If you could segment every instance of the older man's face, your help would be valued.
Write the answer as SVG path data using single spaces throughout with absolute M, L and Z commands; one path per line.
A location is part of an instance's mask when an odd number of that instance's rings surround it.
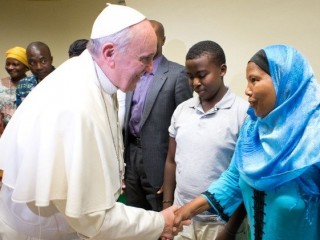
M 150 23 L 146 20 L 134 26 L 136 32 L 135 36 L 136 36 L 130 44 L 127 52 L 116 53 L 116 67 L 115 71 L 116 84 L 119 89 L 125 92 L 134 90 L 136 84 L 142 75 L 146 72 L 152 72 L 152 61 L 157 49 L 157 39 L 154 31 Z

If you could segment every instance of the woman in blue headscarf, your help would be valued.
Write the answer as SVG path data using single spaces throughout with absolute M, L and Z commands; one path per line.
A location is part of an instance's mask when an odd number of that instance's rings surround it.
M 177 211 L 175 223 L 177 227 L 181 220 L 188 219 L 202 211 L 212 208 L 219 212 L 222 219 L 228 221 L 229 217 L 233 220 L 244 203 L 250 226 L 252 240 L 320 240 L 320 234 L 320 88 L 315 78 L 312 70 L 305 57 L 294 48 L 286 45 L 271 45 L 257 52 L 248 62 L 246 73 L 248 83 L 245 91 L 250 105 L 248 112 L 248 117 L 243 125 L 232 161 L 227 171 L 200 196 L 184 206 Z M 228 223 L 224 232 L 231 240 L 235 232 L 231 232 Z

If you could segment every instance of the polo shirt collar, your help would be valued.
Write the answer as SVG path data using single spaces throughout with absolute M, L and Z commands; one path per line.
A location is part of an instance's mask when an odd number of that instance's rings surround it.
M 229 87 L 226 93 L 223 97 L 212 109 L 208 111 L 208 113 L 212 111 L 212 110 L 225 109 L 231 108 L 231 107 L 235 101 L 236 96 L 230 91 Z M 196 98 L 195 96 L 195 101 L 193 101 L 190 105 L 190 107 L 198 110 L 203 111 L 200 101 L 200 99 L 198 95 Z

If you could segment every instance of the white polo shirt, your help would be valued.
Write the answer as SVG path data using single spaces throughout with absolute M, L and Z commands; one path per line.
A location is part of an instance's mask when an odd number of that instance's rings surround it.
M 240 128 L 247 115 L 248 103 L 234 94 L 229 89 L 225 95 L 211 110 L 204 112 L 200 103 L 199 97 L 196 96 L 180 104 L 175 111 L 172 117 L 169 129 L 169 133 L 171 137 L 175 138 L 177 144 L 175 157 L 176 165 L 176 184 L 174 204 L 183 205 L 192 200 L 206 190 L 212 182 L 218 179 L 223 171 L 227 169 L 231 160 L 234 151 Z M 217 218 L 206 211 L 204 214 L 199 215 L 194 219 L 202 221 L 211 221 Z

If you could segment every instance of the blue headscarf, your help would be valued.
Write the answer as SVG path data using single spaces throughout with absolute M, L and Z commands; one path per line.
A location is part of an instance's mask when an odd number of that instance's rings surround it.
M 276 93 L 276 101 L 274 109 L 266 116 L 262 118 L 256 116 L 252 108 L 249 108 L 248 112 L 249 116 L 242 127 L 234 155 L 235 162 L 241 176 L 250 185 L 256 189 L 261 190 L 268 190 L 273 189 L 291 180 L 296 179 L 300 182 L 305 190 L 310 187 L 301 176 L 309 167 L 320 162 L 320 89 L 309 64 L 302 54 L 292 47 L 285 45 L 272 45 L 263 49 L 267 57 L 270 73 Z

